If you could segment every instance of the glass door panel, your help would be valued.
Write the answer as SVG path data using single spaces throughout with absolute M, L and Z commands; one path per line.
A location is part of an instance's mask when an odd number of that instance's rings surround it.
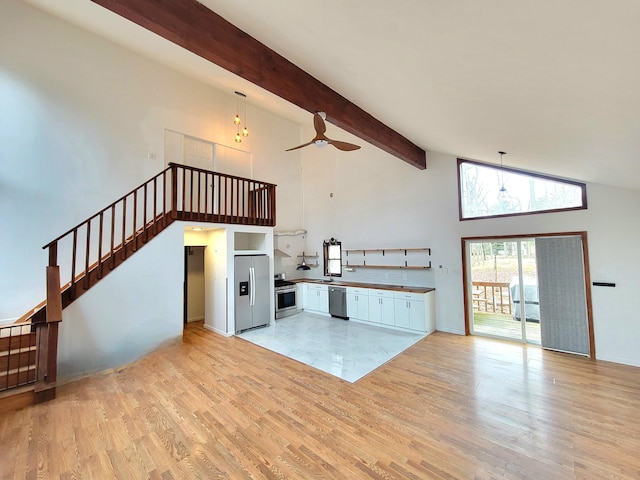
M 531 343 L 540 344 L 539 312 L 535 247 L 535 239 L 513 240 L 501 240 L 468 242 L 470 264 L 467 269 L 471 272 L 470 296 L 471 300 L 471 334 L 480 335 L 516 340 Z
M 523 332 L 520 322 L 515 319 L 513 309 L 514 305 L 511 296 L 511 286 L 515 277 L 516 283 L 519 275 L 518 246 L 516 241 L 497 241 L 470 242 L 471 284 L 472 312 L 473 321 L 471 326 L 472 333 L 482 335 L 522 340 Z
M 536 240 L 533 239 L 519 241 L 520 245 L 522 270 L 523 276 L 522 281 L 524 298 L 520 300 L 525 302 L 523 304 L 525 323 L 525 338 L 527 343 L 540 344 L 540 312 L 538 286 L 538 278 L 536 258 Z

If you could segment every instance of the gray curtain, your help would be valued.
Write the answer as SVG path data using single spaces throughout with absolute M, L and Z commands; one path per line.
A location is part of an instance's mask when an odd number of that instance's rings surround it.
M 589 355 L 589 341 L 582 242 L 579 236 L 569 237 L 548 237 L 536 238 L 536 254 L 539 296 L 541 339 L 542 347 L 567 352 Z

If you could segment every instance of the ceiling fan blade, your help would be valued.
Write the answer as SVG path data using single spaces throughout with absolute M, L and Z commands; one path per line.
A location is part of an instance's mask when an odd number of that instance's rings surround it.
M 336 148 L 343 151 L 353 151 L 361 148 L 360 146 L 346 142 L 330 139 L 325 136 L 326 129 L 326 125 L 322 116 L 320 113 L 314 113 L 314 127 L 316 131 L 316 135 L 310 142 L 285 150 L 286 151 L 290 151 L 295 150 L 314 144 L 318 147 L 323 147 L 328 144 L 332 145 Z
M 332 145 L 336 148 L 343 151 L 351 151 L 356 150 L 362 148 L 358 145 L 357 145 L 346 142 L 328 139 L 328 143 Z
M 284 151 L 290 151 L 302 148 L 313 144 L 314 143 L 313 139 L 312 141 L 306 143 L 286 150 Z
M 326 132 L 326 126 L 324 121 L 322 117 L 319 113 L 315 113 L 313 121 L 314 121 L 314 127 L 318 135 L 321 136 Z

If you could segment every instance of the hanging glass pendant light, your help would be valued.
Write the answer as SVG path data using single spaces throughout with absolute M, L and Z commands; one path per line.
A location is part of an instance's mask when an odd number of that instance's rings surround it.
M 248 137 L 249 132 L 246 126 L 246 95 L 238 91 L 233 92 L 237 95 L 236 100 L 236 114 L 233 121 L 237 128 L 235 139 L 236 143 L 242 143 L 242 137 Z M 242 130 L 242 135 L 239 127 L 241 123 L 241 119 L 239 115 L 240 107 L 239 103 L 240 101 L 239 99 L 241 96 L 244 100 L 244 108 L 245 126 Z
M 501 178 L 501 188 L 500 186 L 498 197 L 500 200 L 504 200 L 508 197 L 508 193 L 505 187 L 504 182 L 503 158 L 503 155 L 507 153 L 503 151 L 499 151 L 500 156 Z
M 244 125 L 245 125 L 242 131 L 242 136 L 244 137 L 248 137 L 249 133 L 249 132 L 246 125 L 247 125 L 247 115 L 246 110 L 247 112 L 246 105 L 246 95 L 243 95 L 244 99 Z

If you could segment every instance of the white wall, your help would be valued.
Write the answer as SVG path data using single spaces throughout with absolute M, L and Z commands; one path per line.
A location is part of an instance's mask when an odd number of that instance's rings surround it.
M 640 297 L 635 290 L 640 262 L 640 249 L 636 246 L 640 235 L 640 224 L 635 220 L 640 207 L 640 192 L 623 190 L 594 184 L 587 185 L 589 209 L 580 211 L 460 222 L 458 218 L 456 156 L 429 152 L 427 170 L 420 171 L 342 132 L 340 139 L 364 145 L 359 151 L 344 153 L 329 149 L 307 149 L 302 154 L 304 175 L 305 226 L 308 230 L 305 248 L 309 251 L 321 250 L 322 239 L 337 237 L 346 249 L 357 248 L 431 247 L 433 270 L 430 274 L 408 272 L 408 278 L 381 270 L 364 270 L 345 274 L 345 279 L 362 279 L 390 283 L 432 286 L 436 288 L 438 330 L 464 334 L 464 322 L 461 241 L 463 237 L 575 231 L 587 231 L 592 281 L 615 281 L 616 288 L 592 287 L 594 324 L 597 358 L 640 366 L 640 322 L 635 321 L 635 314 L 640 308 Z M 307 278 L 322 276 L 320 269 L 306 273 Z
M 219 91 L 191 79 L 16 0 L 4 0 L 0 6 L 0 247 L 0 291 L 0 319 L 19 317 L 45 299 L 45 269 L 48 254 L 40 247 L 164 169 L 165 130 L 172 130 L 234 148 L 235 93 Z M 60 339 L 60 376 L 69 377 L 127 362 L 182 332 L 183 226 L 174 226 L 180 233 L 165 232 L 65 310 Z M 252 106 L 249 99 L 247 111 L 251 118 L 251 136 L 241 146 L 254 157 L 255 178 L 279 184 L 278 201 L 300 194 L 300 183 L 287 183 L 289 164 L 300 159 L 285 155 L 284 148 L 299 141 L 298 128 L 290 122 Z M 278 219 L 286 225 L 298 223 L 302 206 L 295 204 L 282 209 Z M 266 159 L 273 168 L 260 165 Z M 154 250 L 166 250 L 159 258 Z
M 40 11 L 18 0 L 5 0 L 0 7 L 0 203 L 0 251 L 12 253 L 0 256 L 0 286 L 3 296 L 0 306 L 0 319 L 18 317 L 45 298 L 44 275 L 47 258 L 42 246 L 160 171 L 164 168 L 164 137 L 166 129 L 234 147 L 236 97 L 233 92 L 218 91 Z M 291 165 L 294 176 L 299 175 L 299 159 L 284 152 L 284 146 L 296 144 L 299 138 L 298 128 L 290 122 L 253 106 L 249 97 L 247 110 L 251 118 L 251 135 L 241 145 L 254 156 L 254 178 L 278 184 L 279 221 L 285 226 L 299 224 L 301 205 L 294 201 L 284 209 L 283 203 L 299 195 L 300 183 L 288 182 Z
M 58 352 L 58 378 L 62 380 L 128 363 L 142 356 L 167 341 L 181 337 L 183 325 L 182 318 L 182 287 L 184 275 L 183 234 L 181 225 L 173 224 L 151 241 L 115 270 L 103 278 L 98 285 L 89 290 L 63 311 L 63 320 L 60 325 Z
M 3 293 L 0 318 L 18 317 L 43 299 L 46 255 L 39 247 L 161 170 L 164 164 L 164 133 L 167 129 L 233 147 L 235 98 L 234 92 L 220 92 L 14 0 L 4 0 L 0 9 L 0 226 L 0 288 Z M 409 280 L 429 282 L 436 287 L 438 329 L 458 333 L 464 332 L 460 237 L 584 230 L 588 232 L 592 279 L 617 282 L 616 289 L 592 288 L 597 357 L 640 366 L 640 324 L 633 319 L 640 306 L 640 297 L 634 290 L 639 262 L 637 210 L 640 205 L 640 193 L 593 185 L 588 185 L 589 209 L 585 211 L 463 222 L 458 221 L 455 155 L 429 153 L 427 171 L 421 171 L 329 125 L 327 136 L 364 145 L 359 151 L 343 153 L 329 147 L 323 149 L 307 148 L 286 154 L 283 149 L 313 137 L 311 124 L 301 131 L 288 121 L 250 105 L 251 136 L 241 145 L 253 155 L 253 178 L 278 184 L 277 230 L 307 229 L 309 233 L 292 247 L 319 252 L 324 238 L 337 237 L 346 248 L 432 247 L 432 262 L 447 269 Z M 175 295 L 174 279 L 161 276 L 148 294 L 159 305 L 166 305 Z M 92 312 L 113 304 L 92 291 L 85 296 L 83 312 Z M 63 328 L 62 343 L 74 325 L 69 321 Z M 175 332 L 170 321 L 164 337 L 169 339 Z M 136 317 L 127 313 L 123 320 L 134 325 Z

